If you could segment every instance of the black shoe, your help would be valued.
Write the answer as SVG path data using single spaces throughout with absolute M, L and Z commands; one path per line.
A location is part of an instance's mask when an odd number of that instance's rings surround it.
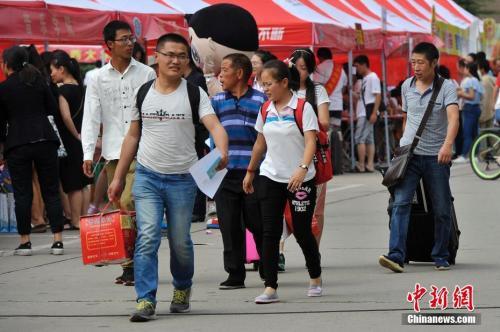
M 245 288 L 245 286 L 244 282 L 227 279 L 227 280 L 221 283 L 220 282 L 219 289 L 224 290 L 240 289 Z
M 115 280 L 115 284 L 122 284 L 126 286 L 134 286 L 135 282 L 134 281 L 134 269 L 130 267 L 126 267 L 128 268 L 123 268 L 123 272 L 121 276 L 117 277 Z
M 31 242 L 28 241 L 28 242 L 19 245 L 14 251 L 14 255 L 25 256 L 30 256 L 32 255 Z
M 58 241 L 54 242 L 51 248 L 51 254 L 56 255 L 63 255 L 64 253 L 64 249 L 63 244 L 61 241 Z

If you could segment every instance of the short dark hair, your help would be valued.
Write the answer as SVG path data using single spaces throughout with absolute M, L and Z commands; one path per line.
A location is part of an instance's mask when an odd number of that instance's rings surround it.
M 439 58 L 439 52 L 437 48 L 434 44 L 426 42 L 422 42 L 418 44 L 417 44 L 412 51 L 412 54 L 423 54 L 427 60 L 431 63 L 435 60 L 437 61 Z
M 476 62 L 477 60 L 477 54 L 475 53 L 469 53 L 468 56 L 470 56 L 472 58 L 473 62 Z
M 464 68 L 466 67 L 466 63 L 464 59 L 462 58 L 460 59 L 459 59 L 458 63 L 458 67 L 460 68 Z
M 316 55 L 317 55 L 318 58 L 325 59 L 332 59 L 332 53 L 330 49 L 325 47 L 320 47 L 317 51 Z
M 366 65 L 369 69 L 370 65 L 369 60 L 367 56 L 365 55 L 359 55 L 354 58 L 353 63 L 362 64 Z
M 157 42 L 156 48 L 157 52 L 166 42 L 170 42 L 182 44 L 185 46 L 188 52 L 190 51 L 190 47 L 188 41 L 181 35 L 174 33 L 168 33 L 163 35 L 159 38 Z
M 118 20 L 115 20 L 110 22 L 105 26 L 103 30 L 103 34 L 104 42 L 106 43 L 109 41 L 114 41 L 116 37 L 116 32 L 119 30 L 128 30 L 132 32 L 130 25 L 126 22 Z
M 241 53 L 233 53 L 227 55 L 222 59 L 225 60 L 230 60 L 232 64 L 232 67 L 236 69 L 242 69 L 243 71 L 243 79 L 245 82 L 248 81 L 252 73 L 252 65 L 250 59 L 245 55 Z

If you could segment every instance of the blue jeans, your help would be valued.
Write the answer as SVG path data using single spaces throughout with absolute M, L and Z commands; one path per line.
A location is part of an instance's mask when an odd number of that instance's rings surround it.
M 417 186 L 422 178 L 424 179 L 430 196 L 435 217 L 434 241 L 434 245 L 431 256 L 437 265 L 443 264 L 447 261 L 449 254 L 448 247 L 451 225 L 451 193 L 449 184 L 450 166 L 438 163 L 437 156 L 422 156 L 416 155 L 410 160 L 405 177 L 402 182 L 395 187 L 393 209 L 392 211 L 389 250 L 388 257 L 392 260 L 401 264 L 404 264 L 406 253 L 406 243 L 411 209 L 411 205 Z
M 477 137 L 479 129 L 479 119 L 481 112 L 479 105 L 465 104 L 462 111 L 463 119 L 463 142 L 464 140 L 462 154 L 465 158 L 469 155 L 470 149 L 472 145 L 473 140 Z
M 137 237 L 135 246 L 134 263 L 135 288 L 137 295 L 137 300 L 146 299 L 156 304 L 156 294 L 158 286 L 158 251 L 161 240 L 161 225 L 164 213 L 168 221 L 168 236 L 170 251 L 170 268 L 173 279 L 173 284 L 176 289 L 186 289 L 191 287 L 194 273 L 194 256 L 193 245 L 190 234 L 191 219 L 197 187 L 194 180 L 190 174 L 177 174 L 169 175 L 155 172 L 137 163 L 133 193 L 135 201 L 137 224 Z

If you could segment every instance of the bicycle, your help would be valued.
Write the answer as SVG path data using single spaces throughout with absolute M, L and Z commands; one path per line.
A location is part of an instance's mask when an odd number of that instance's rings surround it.
M 478 137 L 474 141 L 471 148 L 470 161 L 471 166 L 475 174 L 480 178 L 484 180 L 497 180 L 500 176 L 500 127 L 494 127 L 496 128 L 483 129 Z

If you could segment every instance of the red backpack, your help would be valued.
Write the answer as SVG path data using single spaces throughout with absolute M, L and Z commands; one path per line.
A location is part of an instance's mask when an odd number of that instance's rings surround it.
M 317 134 L 317 145 L 315 154 L 313 159 L 316 172 L 315 179 L 315 184 L 322 184 L 328 182 L 333 176 L 333 171 L 331 157 L 331 152 L 329 146 L 328 133 L 322 130 L 318 119 L 318 123 L 320 130 Z M 304 99 L 298 98 L 298 102 L 296 110 L 294 112 L 294 118 L 300 132 L 303 136 L 303 116 L 305 101 Z M 267 110 L 271 102 L 269 99 L 262 105 L 261 112 L 261 116 L 265 125 L 267 115 Z

